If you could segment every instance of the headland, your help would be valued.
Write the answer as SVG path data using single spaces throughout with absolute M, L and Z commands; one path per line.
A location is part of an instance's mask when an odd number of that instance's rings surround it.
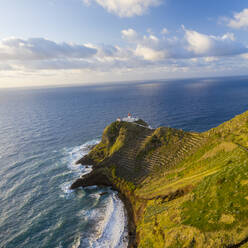
M 93 148 L 89 154 L 79 160 L 78 164 L 93 165 L 93 172 L 78 179 L 71 185 L 72 189 L 94 185 L 110 186 L 119 192 L 121 198 L 124 202 L 128 213 L 129 227 L 129 247 L 217 247 L 246 247 L 248 239 L 248 111 L 204 133 L 189 132 L 167 127 L 151 128 L 142 120 L 135 120 L 130 122 L 119 119 L 105 128 L 100 143 Z

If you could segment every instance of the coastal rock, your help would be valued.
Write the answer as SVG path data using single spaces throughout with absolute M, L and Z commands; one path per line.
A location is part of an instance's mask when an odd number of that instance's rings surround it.
M 75 189 L 79 187 L 84 187 L 96 185 L 103 186 L 111 186 L 112 184 L 108 178 L 104 175 L 100 169 L 98 170 L 96 170 L 86 175 L 81 178 L 77 179 L 71 186 L 70 189 Z
M 76 160 L 76 164 L 88 165 L 92 165 L 94 162 L 91 158 L 86 155 L 86 156 L 83 157 L 77 161 Z

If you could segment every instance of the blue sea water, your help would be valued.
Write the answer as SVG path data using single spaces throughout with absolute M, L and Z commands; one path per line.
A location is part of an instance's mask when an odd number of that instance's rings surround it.
M 182 80 L 156 81 L 89 86 L 52 88 L 0 89 L 0 247 L 9 248 L 49 247 L 53 248 L 58 247 L 93 247 L 110 248 L 127 246 L 127 234 L 125 210 L 116 193 L 107 188 L 91 187 L 74 191 L 69 190 L 70 184 L 83 173 L 87 173 L 91 169 L 84 166 L 75 166 L 75 161 L 88 152 L 91 146 L 99 142 L 104 127 L 119 117 L 125 116 L 130 112 L 148 122 L 152 127 L 167 126 L 188 130 L 203 131 L 216 126 L 221 123 L 248 109 L 248 77 L 230 77 L 226 78 L 192 79 Z

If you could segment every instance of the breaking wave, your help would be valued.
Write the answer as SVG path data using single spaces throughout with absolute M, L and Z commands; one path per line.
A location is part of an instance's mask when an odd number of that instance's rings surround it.
M 77 233 L 74 239 L 73 248 L 83 248 L 87 247 L 92 248 L 126 248 L 128 245 L 128 239 L 127 220 L 125 208 L 123 202 L 118 197 L 117 193 L 109 188 L 99 188 L 94 186 L 92 187 L 88 187 L 80 192 L 82 196 L 87 198 L 92 201 L 91 206 L 87 209 L 83 209 L 76 215 L 80 218 L 82 218 L 88 223 L 88 227 L 84 233 Z M 75 174 L 75 177 L 72 181 L 66 182 L 61 185 L 61 190 L 67 195 L 73 194 L 73 190 L 70 190 L 69 188 L 73 180 L 79 176 L 84 175 L 92 171 L 92 167 L 89 165 L 76 165 L 75 162 L 88 153 L 92 147 L 100 142 L 99 138 L 85 143 L 83 145 L 64 150 L 65 155 L 64 162 L 66 162 L 69 172 Z
M 91 172 L 92 170 L 92 166 L 90 165 L 76 165 L 76 162 L 82 157 L 89 153 L 90 149 L 95 145 L 99 143 L 101 141 L 98 139 L 94 139 L 92 140 L 87 142 L 79 146 L 78 146 L 71 148 L 64 149 L 64 155 L 63 162 L 67 164 L 68 170 L 69 171 L 65 173 L 71 174 L 71 173 L 75 174 L 75 178 L 74 177 L 69 181 L 68 182 L 64 182 L 60 187 L 64 193 L 59 196 L 64 197 L 67 195 L 73 192 L 73 190 L 70 190 L 70 186 L 76 177 L 81 177 L 79 176 L 85 175 Z

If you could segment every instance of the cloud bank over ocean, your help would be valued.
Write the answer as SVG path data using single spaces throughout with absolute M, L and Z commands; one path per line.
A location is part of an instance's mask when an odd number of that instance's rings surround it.
M 237 41 L 233 33 L 228 33 L 218 36 L 203 34 L 196 31 L 187 29 L 183 25 L 182 30 L 182 37 L 171 36 L 168 34 L 157 36 L 154 34 L 149 34 L 141 35 L 133 29 L 122 30 L 121 34 L 124 44 L 121 48 L 119 45 L 90 44 L 83 44 L 57 43 L 53 41 L 42 38 L 31 38 L 26 40 L 18 38 L 5 38 L 0 41 L 0 69 L 6 71 L 26 71 L 61 70 L 82 70 L 87 69 L 93 71 L 100 71 L 125 70 L 141 68 L 156 68 L 165 67 L 174 70 L 190 67 L 193 61 L 196 66 L 203 66 L 204 63 L 214 67 L 220 60 L 232 59 L 235 55 L 237 59 L 244 60 L 248 52 L 248 48 L 242 43 Z
M 76 41 L 70 38 L 70 31 L 66 30 L 62 33 L 68 32 L 66 39 L 58 39 L 47 36 L 0 36 L 0 87 L 4 87 L 28 84 L 42 84 L 49 81 L 50 84 L 79 83 L 151 79 L 158 78 L 233 75 L 243 75 L 247 73 L 248 59 L 248 45 L 243 33 L 248 27 L 248 9 L 244 8 L 237 12 L 225 12 L 226 16 L 216 13 L 216 19 L 205 16 L 203 12 L 199 11 L 207 20 L 210 29 L 200 25 L 201 17 L 193 17 L 190 24 L 186 18 L 181 18 L 177 13 L 176 17 L 168 12 L 164 14 L 167 9 L 167 5 L 171 7 L 175 4 L 160 0 L 78 0 L 79 6 L 86 11 L 80 23 L 85 25 Z M 77 19 L 72 17 L 65 21 L 63 27 L 70 26 L 72 31 L 77 24 Z M 95 39 L 90 36 L 102 21 L 104 27 L 101 34 L 97 34 Z M 60 7 L 61 2 L 54 0 L 50 2 L 51 8 L 56 8 Z M 188 14 L 186 8 L 193 8 L 192 2 L 188 5 L 183 5 L 182 14 Z M 67 9 L 74 4 L 68 5 L 63 1 L 67 16 Z M 172 29 L 170 22 L 177 22 Z M 110 38 L 105 34 L 106 30 L 110 32 Z M 192 12 L 196 16 L 198 12 Z M 143 18 L 149 18 L 148 22 Z M 45 28 L 49 30 L 49 25 Z

